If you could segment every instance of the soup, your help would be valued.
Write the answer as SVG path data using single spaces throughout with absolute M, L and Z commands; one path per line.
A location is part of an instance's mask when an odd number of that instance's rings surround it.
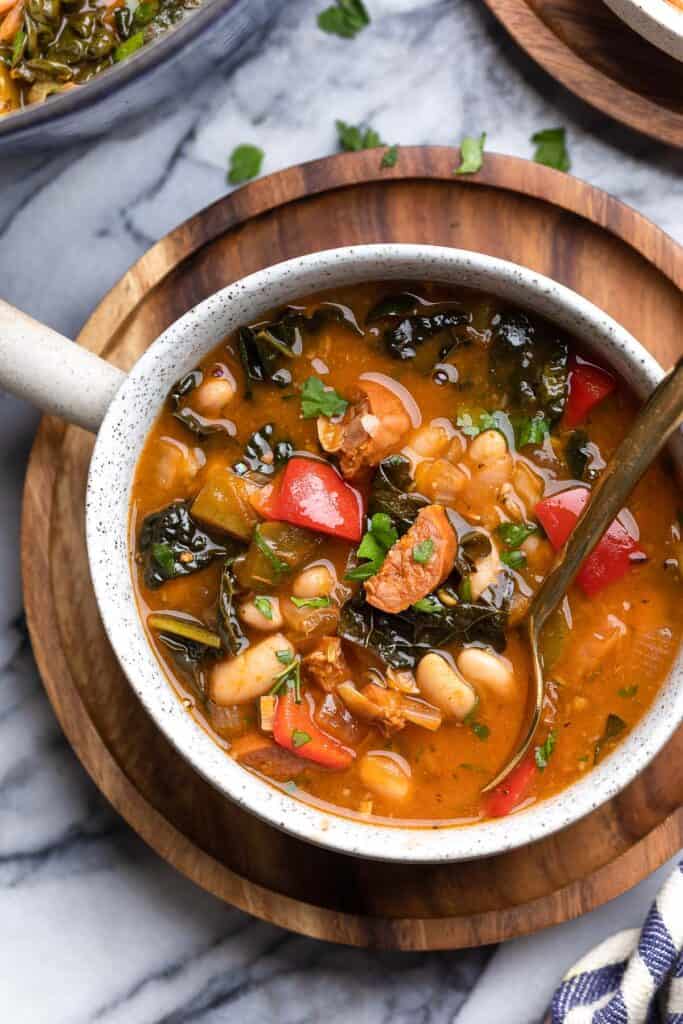
M 361 285 L 311 297 L 239 330 L 174 387 L 142 450 L 132 490 L 131 527 L 133 570 L 140 613 L 151 642 L 185 708 L 239 764 L 298 798 L 347 815 L 405 823 L 464 823 L 499 816 L 564 789 L 610 755 L 650 706 L 675 657 L 682 628 L 678 492 L 663 460 L 653 465 L 590 558 L 542 636 L 548 692 L 534 749 L 499 788 L 481 793 L 516 750 L 529 718 L 530 658 L 518 625 L 638 406 L 622 381 L 587 357 L 554 327 L 491 296 L 422 283 Z
M 124 60 L 178 21 L 190 10 L 198 6 L 200 0 L 136 0 L 131 3 L 118 0 L 106 3 L 95 0 L 0 0 L 0 116 L 74 88 L 88 81 L 102 70 Z

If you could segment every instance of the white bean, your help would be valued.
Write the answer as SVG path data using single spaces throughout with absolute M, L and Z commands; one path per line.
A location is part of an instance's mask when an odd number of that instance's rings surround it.
M 408 796 L 412 787 L 410 768 L 407 762 L 400 755 L 371 752 L 362 757 L 359 764 L 359 773 L 362 783 L 377 796 L 392 802 L 400 802 Z
M 421 659 L 417 668 L 416 679 L 421 695 L 430 703 L 442 711 L 445 716 L 461 721 L 475 708 L 478 698 L 474 689 L 443 657 L 431 651 Z
M 320 564 L 309 567 L 297 575 L 292 585 L 292 594 L 298 598 L 312 598 L 322 596 L 329 596 L 334 586 L 335 580 L 327 566 Z
M 256 598 L 252 598 L 242 603 L 239 607 L 239 618 L 247 625 L 255 629 L 267 632 L 281 629 L 283 624 L 283 618 L 278 597 L 261 596 L 258 602 Z
M 285 651 L 294 658 L 295 649 L 283 634 L 277 633 L 255 645 L 235 657 L 230 657 L 216 663 L 209 673 L 209 695 L 216 704 L 223 705 L 242 704 L 264 695 L 272 687 L 275 677 L 283 671 L 283 663 L 276 655 Z
M 463 650 L 457 658 L 457 667 L 468 682 L 472 685 L 490 689 L 499 697 L 509 698 L 515 695 L 515 680 L 511 665 L 507 660 L 489 651 L 479 648 L 471 647 Z

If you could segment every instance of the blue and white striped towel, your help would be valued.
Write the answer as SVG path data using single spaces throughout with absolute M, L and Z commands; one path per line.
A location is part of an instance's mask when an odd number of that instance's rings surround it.
M 551 1012 L 551 1024 L 683 1024 L 683 861 L 666 882 L 651 908 L 642 930 L 624 931 L 605 941 L 576 964 L 567 975 L 554 996 Z

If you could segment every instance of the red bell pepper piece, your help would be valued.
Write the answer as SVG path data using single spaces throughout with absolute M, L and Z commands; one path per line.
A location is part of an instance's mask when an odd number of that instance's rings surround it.
M 349 767 L 355 756 L 355 751 L 345 747 L 320 729 L 313 720 L 311 704 L 305 694 L 300 703 L 296 703 L 294 694 L 288 692 L 278 697 L 273 729 L 273 737 L 280 746 L 298 756 L 329 769 L 342 770 Z
M 285 522 L 355 542 L 359 542 L 363 534 L 364 504 L 360 493 L 344 481 L 335 468 L 326 462 L 304 457 L 291 458 L 267 499 L 260 505 L 259 510 L 266 518 Z
M 615 390 L 616 380 L 612 374 L 598 366 L 575 357 L 571 362 L 569 377 L 569 393 L 564 418 L 564 426 L 568 429 L 573 429 L 586 418 L 591 409 Z
M 615 519 L 582 566 L 577 576 L 577 582 L 588 596 L 593 596 L 609 584 L 621 578 L 628 571 L 634 560 L 646 557 L 637 542 L 619 521 Z M 586 488 L 577 487 L 552 495 L 538 503 L 535 508 L 535 513 L 555 550 L 561 549 L 567 540 L 590 497 L 590 493 Z
M 484 809 L 489 817 L 503 817 L 510 813 L 527 795 L 537 770 L 534 753 L 532 750 L 508 775 L 505 779 L 488 794 L 484 802 Z

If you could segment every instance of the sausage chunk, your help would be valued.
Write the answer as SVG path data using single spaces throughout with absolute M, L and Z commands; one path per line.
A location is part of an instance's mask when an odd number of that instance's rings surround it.
M 443 508 L 438 505 L 430 505 L 421 509 L 414 524 L 402 538 L 395 543 L 388 553 L 380 571 L 365 582 L 365 591 L 368 602 L 378 609 L 394 614 L 403 611 L 428 594 L 447 578 L 453 569 L 457 548 L 457 538 Z
M 318 418 L 318 436 L 324 450 L 339 454 L 340 469 L 346 479 L 356 479 L 367 474 L 370 469 L 378 465 L 384 457 L 396 449 L 411 428 L 410 416 L 400 397 L 387 387 L 373 380 L 361 380 L 350 396 L 350 403 L 342 420 L 336 424 L 324 417 Z
M 341 683 L 351 678 L 351 674 L 343 654 L 341 639 L 335 636 L 325 636 L 320 639 L 314 650 L 304 657 L 302 664 L 305 679 L 317 685 L 326 692 L 331 692 Z
M 285 781 L 295 777 L 303 771 L 305 766 L 301 759 L 279 746 L 271 739 L 255 733 L 251 733 L 238 739 L 233 743 L 230 751 L 234 759 L 243 766 L 255 771 L 259 772 L 276 781 Z

